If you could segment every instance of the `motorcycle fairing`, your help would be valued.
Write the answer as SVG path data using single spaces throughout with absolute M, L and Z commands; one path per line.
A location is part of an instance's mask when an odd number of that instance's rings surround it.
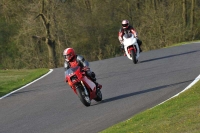
M 135 52 L 137 52 L 136 55 L 136 59 L 140 58 L 139 57 L 139 47 L 137 43 L 137 39 L 135 38 L 133 34 L 129 33 L 127 35 L 126 33 L 123 37 L 124 41 L 123 42 L 125 51 L 128 58 L 132 60 L 132 57 L 130 55 L 130 51 L 131 49 L 135 49 Z
M 76 86 L 82 85 L 81 84 L 81 80 L 84 83 L 85 87 L 89 89 L 90 98 L 92 99 L 96 97 L 96 86 L 94 82 L 90 80 L 87 76 L 83 76 L 83 72 L 82 74 L 80 66 L 75 66 L 77 67 L 70 68 L 65 71 L 65 75 L 66 79 L 68 82 L 68 83 L 76 94 L 77 94 L 76 90 Z M 72 77 L 76 78 L 77 77 L 77 79 L 74 79 L 73 81 Z M 73 83 L 76 82 L 76 85 Z M 78 78 L 79 77 L 79 80 Z
M 88 87 L 90 91 L 90 94 L 89 92 L 90 95 L 91 100 L 92 99 L 96 97 L 96 87 L 95 83 L 88 78 L 89 77 L 84 76 L 82 82 L 83 80 L 83 82 L 87 89 Z
M 83 81 L 86 86 L 92 89 L 90 90 L 92 91 L 96 88 L 96 84 L 95 86 L 94 82 L 91 81 L 88 77 L 84 76 L 82 81 Z

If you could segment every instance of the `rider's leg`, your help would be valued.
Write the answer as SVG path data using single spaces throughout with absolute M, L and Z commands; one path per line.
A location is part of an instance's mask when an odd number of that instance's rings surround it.
M 142 52 L 141 45 L 142 45 L 142 41 L 138 39 L 137 38 L 137 42 L 139 46 L 140 52 Z
M 124 55 L 125 56 L 126 56 L 125 49 L 124 51 L 124 46 L 125 45 L 121 44 L 120 48 Z
M 86 73 L 89 78 L 94 82 L 97 88 L 101 88 L 103 86 L 101 85 L 96 81 L 96 77 L 95 73 L 89 70 L 86 72 Z

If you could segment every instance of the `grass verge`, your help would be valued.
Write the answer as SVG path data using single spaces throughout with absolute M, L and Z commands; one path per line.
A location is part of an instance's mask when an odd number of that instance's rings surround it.
M 104 130 L 99 133 L 200 133 L 200 81 L 195 85 L 185 92 L 161 105 L 154 108 L 150 109 L 138 114 L 127 120 L 117 124 L 109 128 Z M 48 69 L 42 69 L 26 70 L 0 70 L 0 97 L 14 90 L 19 88 L 45 74 L 50 70 Z M 175 46 L 184 44 L 188 44 L 186 43 L 182 43 L 174 45 Z
M 169 46 L 163 47 L 165 48 L 174 47 L 175 46 L 186 45 L 192 43 L 196 43 L 200 42 L 200 40 L 196 40 L 194 41 L 186 42 L 176 43 L 178 44 L 173 44 Z
M 102 133 L 200 133 L 200 81 L 199 81 L 192 87 L 183 93 L 176 97 L 162 104 L 151 109 L 149 109 L 143 112 L 138 114 L 127 120 L 117 124 L 101 132 Z
M 200 81 L 195 84 L 195 85 L 185 92 L 161 105 L 155 107 L 138 114 L 127 120 L 119 123 L 110 127 L 110 128 L 106 129 L 99 133 L 200 133 Z M 198 41 L 186 42 L 179 43 L 171 46 L 165 48 L 172 47 L 187 44 L 189 43 L 200 42 L 200 40 L 196 40 Z
M 49 71 L 49 69 L 43 68 L 39 69 L 25 69 L 15 70 L 17 69 L 11 70 L 0 70 L 0 97 L 3 96 L 8 93 L 21 87 L 38 78 L 45 74 Z

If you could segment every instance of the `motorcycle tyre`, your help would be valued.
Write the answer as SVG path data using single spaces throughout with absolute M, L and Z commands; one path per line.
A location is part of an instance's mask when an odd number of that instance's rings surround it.
M 98 96 L 95 98 L 93 99 L 98 102 L 101 101 L 102 101 L 102 94 L 100 90 L 98 90 L 96 95 Z
M 131 50 L 131 55 L 133 63 L 135 64 L 139 61 L 136 59 L 136 55 L 134 51 L 134 50 Z
M 82 88 L 77 88 L 77 94 L 80 99 L 81 102 L 87 107 L 91 105 L 91 101 L 89 97 L 90 96 L 86 96 L 85 93 Z M 84 98 L 89 98 L 88 101 Z

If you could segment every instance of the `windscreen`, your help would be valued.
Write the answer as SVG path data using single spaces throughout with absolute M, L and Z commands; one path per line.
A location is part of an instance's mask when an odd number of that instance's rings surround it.
M 66 70 L 65 74 L 70 75 L 71 75 L 80 67 L 78 66 L 75 67 L 67 69 L 67 72 Z
M 127 38 L 131 38 L 132 37 L 132 33 L 126 33 L 125 31 L 124 37 Z

